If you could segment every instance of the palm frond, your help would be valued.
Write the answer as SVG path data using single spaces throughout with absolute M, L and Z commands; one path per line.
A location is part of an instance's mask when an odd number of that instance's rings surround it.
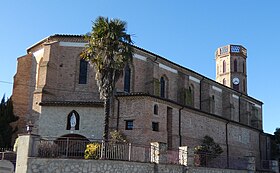
M 111 95 L 115 87 L 117 81 L 121 75 L 123 71 L 124 66 L 131 60 L 133 52 L 132 49 L 131 44 L 133 44 L 130 35 L 126 33 L 126 22 L 118 19 L 109 19 L 106 17 L 99 16 L 93 23 L 92 30 L 89 35 L 86 35 L 85 38 L 88 42 L 84 50 L 81 55 L 81 57 L 89 61 L 94 65 L 96 72 L 96 78 L 100 93 L 100 98 L 103 99 L 106 97 Z

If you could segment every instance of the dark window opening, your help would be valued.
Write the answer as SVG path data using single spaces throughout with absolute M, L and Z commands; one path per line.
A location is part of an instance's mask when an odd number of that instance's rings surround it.
M 246 90 L 246 86 L 245 79 L 243 79 L 243 92 L 247 91 Z
M 125 130 L 133 130 L 133 120 L 127 120 L 125 121 L 126 123 Z
M 86 84 L 87 82 L 87 73 L 88 61 L 87 61 L 83 59 L 80 60 L 80 64 L 79 79 L 79 84 Z
M 131 70 L 127 64 L 125 68 L 124 83 L 124 91 L 126 92 L 130 92 L 130 84 L 131 74 Z
M 234 72 L 237 72 L 237 60 L 235 58 L 234 63 Z
M 162 76 L 160 79 L 160 97 L 163 97 L 164 99 L 165 95 L 165 80 Z
M 159 131 L 159 123 L 157 122 L 152 122 L 152 130 L 155 131 Z
M 154 114 L 157 115 L 158 115 L 158 105 L 156 103 L 154 106 Z
M 211 96 L 210 107 L 210 113 L 214 114 L 215 112 L 215 96 L 213 95 Z

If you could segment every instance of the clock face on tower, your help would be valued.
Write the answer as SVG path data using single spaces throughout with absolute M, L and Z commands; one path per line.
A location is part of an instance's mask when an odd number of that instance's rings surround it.
M 235 79 L 234 77 L 232 81 L 234 85 L 238 85 L 240 81 L 239 80 L 236 76 Z

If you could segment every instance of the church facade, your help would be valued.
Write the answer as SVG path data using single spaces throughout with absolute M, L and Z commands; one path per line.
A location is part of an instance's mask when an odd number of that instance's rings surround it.
M 174 149 L 180 146 L 187 146 L 194 147 L 200 145 L 205 134 L 211 137 L 224 149 L 222 155 L 228 157 L 255 155 L 258 168 L 263 160 L 270 160 L 269 138 L 262 130 L 262 102 L 252 97 L 247 94 L 247 71 L 246 67 L 247 51 L 242 45 L 228 45 L 217 49 L 216 54 L 216 81 L 208 78 L 191 70 L 174 63 L 165 58 L 138 47 L 134 46 L 133 61 L 125 66 L 123 75 L 119 80 L 116 87 L 117 93 L 114 97 L 110 112 L 110 130 L 117 130 L 124 134 L 130 142 L 146 145 L 155 141 L 167 143 L 169 149 Z M 52 35 L 29 47 L 26 55 L 18 58 L 17 72 L 14 78 L 14 85 L 12 98 L 14 103 L 15 114 L 20 117 L 19 126 L 22 133 L 26 124 L 30 121 L 34 126 L 33 133 L 46 137 L 59 137 L 76 135 L 91 139 L 101 139 L 103 133 L 104 116 L 103 103 L 99 98 L 98 88 L 96 84 L 94 68 L 87 62 L 80 58 L 80 54 L 86 43 L 81 35 Z

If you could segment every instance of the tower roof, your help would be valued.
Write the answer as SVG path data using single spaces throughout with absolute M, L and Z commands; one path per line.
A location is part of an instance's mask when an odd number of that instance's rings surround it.
M 217 49 L 215 55 L 216 53 L 216 58 L 221 56 L 225 56 L 231 54 L 231 55 L 233 54 L 240 55 L 245 58 L 247 58 L 247 49 L 241 45 L 230 44 L 225 46 L 220 47 Z

